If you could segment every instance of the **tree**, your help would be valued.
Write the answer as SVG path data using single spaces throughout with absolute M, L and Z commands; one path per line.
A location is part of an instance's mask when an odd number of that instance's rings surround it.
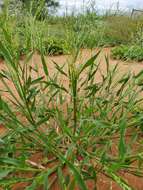
M 43 0 L 44 4 L 46 7 L 51 7 L 55 8 L 59 6 L 59 2 L 56 0 Z M 18 0 L 20 1 L 25 5 L 30 3 L 33 2 L 34 4 L 38 4 L 41 2 L 38 0 Z M 41 1 L 42 1 L 42 0 L 41 0 Z
M 55 10 L 59 5 L 59 4 L 58 0 L 0 0 L 0 5 L 2 9 L 6 6 L 7 6 L 8 1 L 9 3 L 9 4 L 11 12 L 15 13 L 15 9 L 19 8 L 20 6 L 17 5 L 21 5 L 22 9 L 26 9 L 26 11 L 30 11 L 33 15 L 37 14 L 37 12 L 38 10 L 38 15 L 37 15 L 38 19 L 44 17 L 48 14 L 49 10 Z M 21 11 L 20 9 L 19 11 Z
M 59 6 L 59 2 L 56 0 L 18 0 L 22 2 L 24 8 L 29 9 L 34 16 L 36 12 L 37 16 L 37 18 L 40 19 L 44 17 L 48 14 L 49 10 L 54 10 Z

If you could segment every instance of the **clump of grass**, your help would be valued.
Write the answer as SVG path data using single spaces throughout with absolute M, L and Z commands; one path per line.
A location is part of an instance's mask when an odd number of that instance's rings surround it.
M 139 20 L 133 19 L 128 15 L 123 14 L 123 15 L 118 14 L 116 15 L 110 15 L 104 18 L 105 22 L 106 29 L 105 30 L 105 35 L 107 40 L 109 44 L 114 45 L 125 44 L 129 44 L 132 40 L 132 35 L 136 32 L 138 25 Z
M 102 73 L 99 59 L 100 51 L 95 53 L 91 58 L 83 63 L 78 64 L 80 57 L 80 47 L 82 47 L 84 39 L 84 32 L 80 34 L 72 31 L 67 37 L 71 54 L 65 63 L 61 65 L 53 61 L 54 70 L 51 73 L 48 65 L 44 57 L 45 53 L 43 46 L 45 39 L 42 32 L 35 28 L 35 18 L 31 17 L 25 26 L 22 38 L 28 50 L 22 62 L 20 60 L 20 54 L 19 50 L 15 51 L 11 30 L 7 30 L 7 23 L 3 24 L 0 30 L 4 40 L 0 42 L 0 51 L 4 57 L 5 61 L 5 69 L 0 71 L 0 80 L 2 85 L 0 97 L 0 123 L 7 129 L 7 133 L 0 139 L 0 186 L 4 189 L 13 189 L 15 184 L 23 184 L 26 190 L 42 188 L 43 189 L 52 189 L 56 182 L 59 189 L 74 189 L 78 188 L 84 190 L 89 189 L 88 182 L 92 182 L 92 189 L 96 189 L 98 180 L 102 174 L 113 181 L 124 190 L 128 190 L 133 189 L 121 175 L 121 171 L 126 172 L 139 177 L 143 177 L 143 169 L 142 165 L 143 157 L 142 146 L 140 138 L 142 123 L 142 98 L 140 98 L 142 91 L 142 83 L 143 71 L 136 75 L 128 74 L 118 77 L 118 68 L 116 64 L 114 68 L 110 69 L 109 61 L 107 56 L 105 56 L 106 68 L 106 72 Z M 34 62 L 33 55 L 37 46 L 41 60 L 38 66 Z M 40 155 L 40 159 L 32 159 Z M 98 75 L 100 75 L 100 80 L 96 80 Z M 66 79 L 67 83 L 63 83 Z
M 105 74 L 101 73 L 101 81 L 96 81 L 96 75 L 99 74 L 100 66 L 97 60 L 100 52 L 98 52 L 86 62 L 80 65 L 76 63 L 79 57 L 79 53 L 78 48 L 67 62 L 67 69 L 57 63 L 53 63 L 55 67 L 54 73 L 50 73 L 44 57 L 43 49 L 40 51 L 42 71 L 41 75 L 37 67 L 30 62 L 34 51 L 29 52 L 21 64 L 18 56 L 15 56 L 15 51 L 12 45 L 12 41 L 8 33 L 3 30 L 5 40 L 0 45 L 0 50 L 2 51 L 7 69 L 0 72 L 0 77 L 1 81 L 4 86 L 1 90 L 0 107 L 0 120 L 6 128 L 8 132 L 0 141 L 0 164 L 2 171 L 0 169 L 0 184 L 4 189 L 11 188 L 16 184 L 23 182 L 26 189 L 36 189 L 41 187 L 47 189 L 51 189 L 55 183 L 58 183 L 60 189 L 67 188 L 75 189 L 77 187 L 83 190 L 88 189 L 87 181 L 92 181 L 93 188 L 96 188 L 98 178 L 102 173 L 117 183 L 123 189 L 132 189 L 130 185 L 119 175 L 119 171 L 125 171 L 139 176 L 143 176 L 142 169 L 142 155 L 141 146 L 134 151 L 131 146 L 136 143 L 140 133 L 139 127 L 142 121 L 142 117 L 136 111 L 141 100 L 137 98 L 141 91 L 139 87 L 141 85 L 142 72 L 136 76 L 126 75 L 116 79 L 117 65 L 111 71 L 109 67 L 108 57 L 105 57 L 107 69 Z M 38 153 L 42 153 L 40 163 L 34 162 L 30 159 Z M 111 151 L 115 144 L 115 138 L 117 149 L 116 155 Z M 67 79 L 67 85 L 61 83 L 61 78 Z M 129 129 L 135 130 L 131 133 L 126 144 Z M 14 86 L 14 90 L 8 86 L 8 80 Z M 131 167 L 134 162 L 141 163 L 137 166 Z M 3 97 L 3 93 L 7 93 L 8 100 Z M 30 173 L 30 176 L 25 174 Z
M 112 51 L 112 57 L 115 59 L 129 60 L 137 61 L 141 62 L 139 61 L 143 61 L 143 50 L 141 46 L 137 45 L 130 45 L 132 46 L 126 45 L 121 45 L 123 46 L 115 47 Z
M 49 37 L 49 39 L 47 41 L 43 42 L 43 48 L 46 56 L 47 55 L 56 55 L 67 54 L 69 53 L 66 41 L 62 40 L 58 38 Z

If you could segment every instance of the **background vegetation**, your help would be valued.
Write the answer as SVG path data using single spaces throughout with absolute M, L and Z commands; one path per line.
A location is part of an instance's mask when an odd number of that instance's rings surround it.
M 65 54 L 70 53 L 70 49 L 69 45 L 71 40 L 70 37 L 77 41 L 81 35 L 82 39 L 80 46 L 82 48 L 88 48 L 92 49 L 98 47 L 105 47 L 122 46 L 112 51 L 114 58 L 120 58 L 126 60 L 137 60 L 142 61 L 142 40 L 143 36 L 142 33 L 142 29 L 143 21 L 142 16 L 135 17 L 131 17 L 130 13 L 123 13 L 119 11 L 114 13 L 108 13 L 104 15 L 99 15 L 87 8 L 86 12 L 76 15 L 75 14 L 63 16 L 55 16 L 51 14 L 50 9 L 55 9 L 58 5 L 58 3 L 53 1 L 39 1 L 40 7 L 37 1 L 29 1 L 28 6 L 26 1 L 14 1 L 16 0 L 5 3 L 3 7 L 3 11 L 0 16 L 0 20 L 6 19 L 9 30 L 13 30 L 11 32 L 15 41 L 15 46 L 20 49 L 22 55 L 23 54 L 30 49 L 34 49 L 35 51 L 39 51 L 39 42 L 36 41 L 35 44 L 31 44 L 30 39 L 26 40 L 23 40 L 24 33 L 28 30 L 32 30 L 33 32 L 30 38 L 34 38 L 38 35 L 42 36 L 43 41 L 42 43 L 42 47 L 45 51 L 45 55 L 52 54 Z M 34 22 L 34 26 L 32 26 L 32 22 L 33 17 L 37 19 Z M 132 52 L 132 49 L 135 55 L 131 56 Z M 133 48 L 138 49 L 134 52 Z M 38 5 L 39 9 L 36 9 Z M 0 52 L 1 58 L 2 56 Z

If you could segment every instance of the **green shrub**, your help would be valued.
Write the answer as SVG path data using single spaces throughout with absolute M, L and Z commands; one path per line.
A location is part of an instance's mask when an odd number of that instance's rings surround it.
M 49 38 L 49 39 L 43 42 L 43 48 L 46 56 L 47 55 L 59 55 L 68 53 L 67 46 L 66 48 L 66 43 L 65 41 L 61 39 L 61 40 L 57 38 L 58 39 L 54 38 Z
M 115 47 L 111 52 L 112 57 L 115 59 L 131 60 L 136 61 L 143 61 L 143 48 L 141 46 L 135 45 L 130 46 L 126 45 L 122 45 L 118 47 Z
M 117 47 L 116 47 L 112 49 L 111 54 L 112 52 L 112 57 L 116 59 L 125 59 L 124 55 L 125 57 L 125 52 L 129 51 L 128 50 L 128 46 L 122 45 Z
M 130 60 L 143 61 L 143 48 L 140 46 L 131 46 L 125 55 L 126 58 L 127 56 Z

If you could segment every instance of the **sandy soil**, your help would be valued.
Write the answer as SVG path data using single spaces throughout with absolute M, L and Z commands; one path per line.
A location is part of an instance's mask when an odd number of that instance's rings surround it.
M 143 68 L 143 63 L 129 62 L 125 62 L 121 61 L 113 60 L 110 58 L 110 68 L 113 68 L 117 63 L 118 65 L 118 75 L 120 76 L 123 74 L 129 72 L 138 74 L 136 73 L 140 72 Z M 62 66 L 63 64 L 66 64 L 70 56 L 68 55 L 64 55 L 60 56 L 48 57 L 46 59 L 49 71 L 51 74 L 55 72 L 54 66 L 52 63 L 53 61 Z M 122 188 L 120 188 L 115 184 L 111 181 L 107 180 L 108 179 L 104 176 L 100 176 L 100 179 L 98 180 L 97 187 L 98 190 L 119 190 Z M 121 175 L 126 178 L 129 184 L 130 184 L 137 190 L 143 190 L 143 179 L 141 178 L 136 177 L 129 174 L 125 174 L 125 173 Z M 85 62 L 87 60 L 99 50 L 93 50 L 92 52 L 89 50 L 82 50 L 81 53 L 80 60 L 79 58 L 78 64 Z M 105 49 L 103 50 L 102 51 L 99 59 L 101 62 L 100 69 L 104 74 L 106 71 L 106 66 L 104 57 L 105 55 L 109 55 L 110 56 L 110 49 Z M 36 65 L 39 69 L 39 71 L 41 75 L 43 74 L 41 64 L 41 59 L 39 55 L 37 54 L 36 53 L 33 57 L 31 64 L 32 66 Z M 22 184 L 18 184 L 18 185 L 14 187 L 14 190 L 23 190 Z M 2 136 L 5 131 L 4 126 L 0 125 L 0 136 Z M 67 86 L 68 85 L 68 81 L 64 78 L 63 77 L 61 82 L 65 85 L 63 86 Z M 4 61 L 3 63 L 1 60 L 0 65 L 0 70 L 5 69 Z M 96 77 L 97 82 L 99 79 L 99 82 L 101 78 L 100 74 L 97 74 L 97 79 Z M 58 190 L 59 189 L 57 184 L 54 185 L 56 186 L 52 189 L 54 190 Z M 89 190 L 92 190 L 92 183 L 89 182 Z M 11 87 L 12 89 L 13 87 L 11 83 L 11 82 L 8 82 Z M 2 85 L 0 82 L 0 89 L 4 87 Z M 67 66 L 65 65 L 65 69 L 67 69 Z M 7 96 L 5 93 L 4 96 Z
M 118 75 L 119 77 L 126 73 L 130 73 L 129 72 L 137 74 L 138 73 L 143 69 L 143 62 L 138 62 L 140 63 L 134 62 L 124 62 L 120 60 L 114 60 L 110 58 L 110 48 L 103 48 L 101 52 L 96 61 L 97 63 L 100 62 L 100 70 L 101 71 L 96 73 L 96 81 L 100 81 L 101 79 L 101 75 L 100 72 L 103 72 L 101 73 L 106 73 L 106 66 L 105 59 L 105 55 L 109 57 L 110 69 L 111 69 L 117 65 L 118 65 Z M 66 65 L 64 67 L 65 72 L 66 70 L 67 72 L 67 64 L 71 58 L 71 56 L 69 55 L 63 55 L 59 56 L 53 56 L 47 57 L 45 58 L 48 69 L 49 72 L 51 76 L 56 71 L 53 62 L 55 62 L 60 66 Z M 99 51 L 99 49 L 92 50 L 83 49 L 85 50 L 81 50 L 81 52 L 77 61 L 77 64 L 81 64 L 84 63 Z M 30 65 L 34 68 L 38 68 L 39 75 L 42 76 L 44 75 L 43 70 L 43 68 L 41 62 L 41 58 L 38 54 L 34 54 L 34 55 L 31 61 L 30 60 Z M 67 79 L 63 77 L 62 79 L 61 77 L 61 83 L 65 86 L 69 85 Z M 3 61 L 0 61 L 0 71 L 6 69 L 6 67 Z M 11 82 L 9 81 L 6 83 L 11 87 L 14 92 L 15 90 Z M 0 89 L 3 89 L 3 86 L 1 82 L 0 83 Z M 86 76 L 84 72 L 82 77 Z M 7 94 L 3 94 L 6 96 L 7 96 Z

